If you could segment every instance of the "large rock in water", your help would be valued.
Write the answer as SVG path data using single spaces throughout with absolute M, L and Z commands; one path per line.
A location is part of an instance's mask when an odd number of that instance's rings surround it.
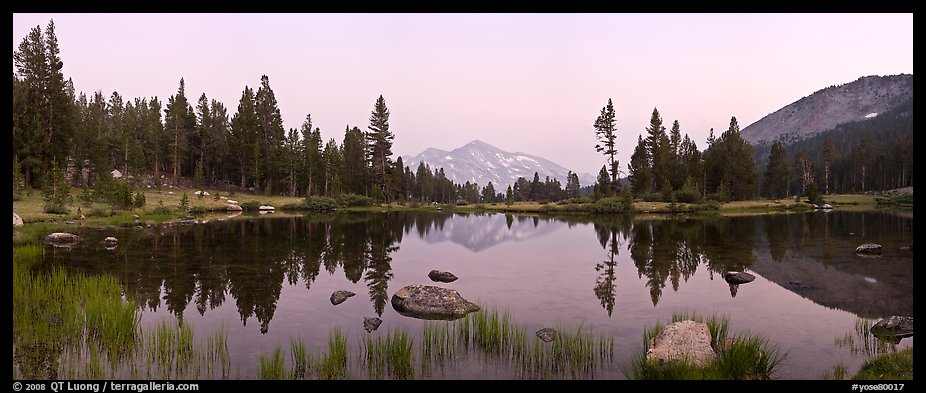
M 112 250 L 116 248 L 118 244 L 118 239 L 114 237 L 110 236 L 111 237 L 106 237 L 101 243 L 105 249 L 110 250 Z
M 226 210 L 229 211 L 243 211 L 243 208 L 236 204 L 228 204 Z
M 651 361 L 657 361 L 660 365 L 670 360 L 685 360 L 698 367 L 702 367 L 715 360 L 717 356 L 711 345 L 711 335 L 707 324 L 688 320 L 671 323 L 663 329 L 658 336 L 652 339 L 646 358 Z
M 333 292 L 330 298 L 330 302 L 334 305 L 337 305 L 344 302 L 350 297 L 355 296 L 355 293 L 349 291 L 339 290 L 334 292 Z
M 856 254 L 870 254 L 877 255 L 881 254 L 882 250 L 882 246 L 878 244 L 871 243 L 867 243 L 861 245 L 856 248 Z
M 881 320 L 870 328 L 870 332 L 871 334 L 879 337 L 893 339 L 913 336 L 913 317 L 901 316 L 891 316 L 891 317 Z
M 471 312 L 478 311 L 479 307 L 473 303 L 463 298 L 456 290 L 424 285 L 411 285 L 402 288 L 393 295 L 391 301 L 394 309 L 402 315 L 423 319 L 441 319 L 450 320 L 460 318 Z
M 19 215 L 14 212 L 13 215 L 13 226 L 14 228 L 23 226 L 24 225 L 23 221 Z
M 748 273 L 742 272 L 724 272 L 723 276 L 726 282 L 730 284 L 742 284 L 750 282 L 754 280 L 755 276 Z
M 455 275 L 449 272 L 444 272 L 436 270 L 433 270 L 429 272 L 428 276 L 432 281 L 439 282 L 447 283 L 455 281 L 459 278 L 455 276 Z
M 65 246 L 65 247 L 73 245 L 80 241 L 80 237 L 77 234 L 56 232 L 57 233 L 52 233 L 46 236 L 45 240 L 53 245 L 58 246 Z

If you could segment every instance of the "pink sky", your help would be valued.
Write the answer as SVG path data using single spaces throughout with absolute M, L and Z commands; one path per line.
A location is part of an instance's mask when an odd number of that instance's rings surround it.
M 261 74 L 268 74 L 287 128 L 298 128 L 308 112 L 325 137 L 342 141 L 345 124 L 365 129 L 376 97 L 382 93 L 391 112 L 391 129 L 395 134 L 394 154 L 416 154 L 428 147 L 451 149 L 477 138 L 507 151 L 520 151 L 542 156 L 576 171 L 596 173 L 606 160 L 595 152 L 594 121 L 609 97 L 614 100 L 619 134 L 619 156 L 623 171 L 639 134 L 643 133 L 653 108 L 657 106 L 668 128 L 675 118 L 703 150 L 709 128 L 723 132 L 734 115 L 742 127 L 817 90 L 864 76 L 913 73 L 913 14 L 13 14 L 13 50 L 31 28 L 54 19 L 66 76 L 73 78 L 77 91 L 117 91 L 125 98 L 157 96 L 163 101 L 176 91 L 180 77 L 186 78 L 187 98 L 195 103 L 201 93 L 224 103 L 233 115 L 244 86 L 259 87 Z

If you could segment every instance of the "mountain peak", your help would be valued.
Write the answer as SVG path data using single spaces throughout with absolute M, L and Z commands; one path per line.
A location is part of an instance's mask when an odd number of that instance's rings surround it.
M 424 162 L 434 169 L 443 168 L 447 177 L 457 183 L 474 182 L 483 187 L 491 181 L 495 187 L 497 191 L 504 191 L 505 187 L 515 183 L 520 176 L 528 180 L 532 179 L 536 171 L 542 179 L 548 177 L 557 179 L 562 185 L 566 185 L 569 170 L 547 159 L 519 152 L 515 153 L 504 151 L 488 143 L 477 139 L 449 152 L 432 148 L 427 149 L 417 156 L 402 156 L 403 162 L 411 167 L 417 167 L 420 162 Z M 580 184 L 587 185 L 594 183 L 595 177 L 589 174 L 579 173 Z

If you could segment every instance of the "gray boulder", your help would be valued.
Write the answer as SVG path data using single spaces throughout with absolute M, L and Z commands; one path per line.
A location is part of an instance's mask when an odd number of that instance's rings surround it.
M 820 207 L 825 210 L 829 210 L 833 209 L 833 206 L 829 204 L 824 204 Z
M 24 223 L 20 216 L 14 212 L 13 215 L 13 226 L 14 228 L 23 226 L 25 224 Z
M 371 332 L 377 330 L 379 326 L 380 326 L 382 322 L 380 318 L 376 317 L 365 317 L 363 324 L 364 328 L 367 332 Z
M 727 283 L 737 285 L 752 282 L 755 278 L 755 276 L 748 273 L 742 272 L 724 272 L 723 277 Z
M 542 328 L 536 332 L 537 337 L 538 337 L 543 341 L 548 343 L 553 341 L 556 335 L 556 330 L 551 328 Z
M 447 283 L 455 281 L 459 278 L 455 276 L 455 275 L 449 272 L 444 272 L 436 270 L 433 270 L 429 272 L 428 276 L 432 281 L 439 282 Z
M 861 245 L 857 247 L 855 253 L 859 254 L 880 255 L 882 251 L 882 246 L 879 244 L 871 243 L 867 243 Z
M 243 208 L 236 204 L 228 204 L 226 210 L 229 211 L 243 211 Z
M 80 237 L 75 234 L 69 233 L 55 232 L 57 233 L 52 233 L 46 236 L 45 240 L 49 243 L 55 246 L 64 247 L 72 246 L 73 245 L 80 241 Z
M 460 318 L 471 312 L 479 310 L 478 306 L 462 297 L 456 290 L 424 285 L 411 285 L 402 288 L 392 296 L 391 301 L 394 309 L 402 315 L 422 319 L 441 319 L 450 320 Z
M 891 317 L 881 320 L 870 328 L 870 333 L 878 337 L 887 338 L 903 338 L 913 336 L 913 317 L 903 316 L 891 316 Z
M 648 360 L 657 362 L 661 365 L 668 361 L 677 360 L 685 360 L 698 367 L 703 367 L 718 358 L 711 345 L 711 335 L 707 324 L 688 320 L 671 323 L 663 329 L 660 334 L 651 340 L 646 356 Z
M 340 304 L 347 300 L 350 297 L 355 296 L 355 293 L 349 291 L 339 290 L 334 292 L 333 292 L 330 298 L 330 302 L 334 305 Z

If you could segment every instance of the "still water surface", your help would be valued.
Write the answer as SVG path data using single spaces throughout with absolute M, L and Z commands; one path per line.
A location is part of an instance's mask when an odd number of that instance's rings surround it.
M 534 217 L 490 214 L 373 213 L 299 217 L 262 217 L 249 220 L 212 221 L 206 224 L 81 232 L 85 239 L 71 250 L 48 248 L 39 269 L 57 266 L 93 274 L 112 274 L 143 307 L 142 326 L 152 326 L 163 320 L 184 319 L 203 338 L 220 325 L 227 327 L 233 377 L 255 376 L 259 357 L 279 345 L 287 349 L 291 338 L 302 337 L 311 349 L 322 350 L 332 327 L 346 332 L 353 356 L 358 357 L 358 340 L 365 336 L 363 317 L 379 316 L 383 321 L 380 332 L 399 327 L 418 338 L 424 321 L 399 315 L 388 301 L 393 293 L 407 284 L 426 284 L 450 287 L 477 304 L 506 311 L 531 334 L 542 327 L 580 327 L 614 337 L 615 365 L 596 371 L 594 378 L 626 378 L 620 370 L 642 347 L 642 329 L 682 311 L 729 316 L 731 333 L 747 331 L 763 335 L 789 355 L 775 377 L 782 379 L 819 379 L 839 363 L 855 372 L 866 357 L 836 344 L 838 338 L 853 334 L 857 319 L 913 314 L 913 257 L 912 212 L 834 212 L 741 217 L 685 218 L 650 220 Z M 423 378 L 509 378 L 517 376 L 511 369 L 475 357 L 456 361 Z M 728 270 L 748 271 L 757 277 L 753 282 L 732 288 L 721 277 Z M 426 275 L 433 269 L 450 271 L 460 278 L 451 284 L 432 283 Z M 883 256 L 859 257 L 854 247 L 867 242 L 883 244 Z M 334 290 L 349 290 L 358 295 L 335 307 L 328 300 Z M 98 241 L 113 234 L 121 240 L 114 251 L 103 250 Z M 354 371 L 352 377 L 363 378 L 365 373 Z M 913 345 L 910 337 L 900 347 Z

